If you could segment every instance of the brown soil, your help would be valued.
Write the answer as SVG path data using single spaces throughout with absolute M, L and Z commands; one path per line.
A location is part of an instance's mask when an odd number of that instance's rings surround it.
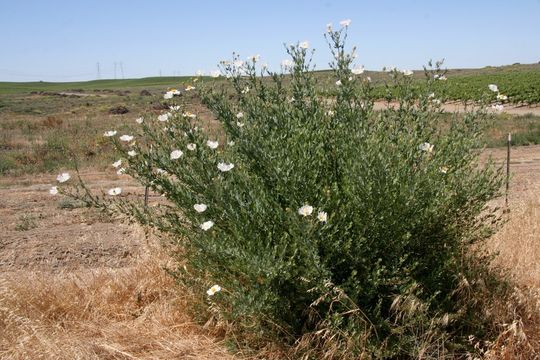
M 133 228 L 118 221 L 114 222 L 93 209 L 86 208 L 59 195 L 54 196 L 49 194 L 49 189 L 55 182 L 55 174 L 31 177 L 0 179 L 0 272 L 11 270 L 50 270 L 91 268 L 104 267 L 114 268 L 127 266 L 140 255 L 141 248 L 144 243 L 144 236 L 134 232 Z M 84 172 L 81 176 L 96 190 L 119 186 L 123 187 L 125 195 L 138 194 L 142 192 L 128 177 L 94 172 Z
M 504 110 L 501 112 L 516 115 L 521 115 L 532 114 L 540 117 L 540 106 L 537 105 L 533 106 L 524 106 L 508 105 L 504 105 Z M 446 112 L 465 112 L 466 110 L 465 104 L 461 102 L 449 102 L 441 105 L 442 109 Z M 374 105 L 374 110 L 380 110 L 392 105 L 392 107 L 397 106 L 397 103 L 390 103 L 389 106 L 387 102 L 381 101 L 377 101 Z M 498 113 L 494 109 L 489 109 L 489 113 Z M 470 110 L 472 106 L 468 104 L 468 109 Z

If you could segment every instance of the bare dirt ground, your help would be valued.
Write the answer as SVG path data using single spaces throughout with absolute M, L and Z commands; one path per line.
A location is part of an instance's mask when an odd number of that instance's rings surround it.
M 504 105 L 504 109 L 501 113 L 506 113 L 514 115 L 521 115 L 532 114 L 540 117 L 540 106 L 526 106 L 508 105 Z M 460 113 L 466 111 L 466 105 L 462 102 L 449 102 L 441 105 L 442 109 L 446 112 L 456 112 Z M 389 106 L 387 102 L 381 101 L 377 101 L 374 105 L 374 110 L 381 110 L 386 108 Z M 492 113 L 498 113 L 498 111 L 491 109 L 487 110 Z M 390 103 L 390 106 L 397 106 L 397 103 Z M 468 105 L 468 109 L 471 110 L 471 105 Z
M 111 221 L 95 210 L 86 208 L 61 196 L 51 196 L 48 189 L 56 182 L 53 174 L 28 177 L 0 179 L 0 272 L 12 270 L 45 270 L 54 271 L 62 269 L 76 270 L 82 268 L 91 268 L 104 267 L 115 268 L 127 266 L 140 255 L 141 248 L 144 244 L 144 239 L 134 233 L 133 229 L 128 225 Z M 125 195 L 141 193 L 142 189 L 135 186 L 128 177 L 87 171 L 81 175 L 96 190 L 119 186 L 123 187 Z

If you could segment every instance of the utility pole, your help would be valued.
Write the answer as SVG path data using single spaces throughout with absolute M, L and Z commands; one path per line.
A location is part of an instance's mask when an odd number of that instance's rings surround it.
M 100 68 L 100 64 L 101 63 L 97 62 L 97 79 L 100 79 L 101 77 Z
M 114 79 L 117 79 L 117 62 L 114 62 Z
M 120 68 L 122 79 L 124 79 L 124 73 L 123 66 L 123 62 L 120 62 Z

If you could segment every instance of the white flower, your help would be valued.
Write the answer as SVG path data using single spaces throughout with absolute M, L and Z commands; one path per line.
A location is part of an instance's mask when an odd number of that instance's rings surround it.
M 284 68 L 292 68 L 294 65 L 293 61 L 289 59 L 284 59 L 283 61 L 282 59 L 281 66 Z
M 351 20 L 350 19 L 346 19 L 341 21 L 340 22 L 339 24 L 343 27 L 347 27 L 351 24 Z
M 117 131 L 115 130 L 111 130 L 113 131 L 108 131 L 104 133 L 104 136 L 107 137 L 111 137 L 116 135 L 117 133 Z
M 446 174 L 448 172 L 448 168 L 449 167 L 443 166 L 439 168 L 439 171 L 444 174 Z
M 428 94 L 428 98 L 431 99 L 435 97 L 435 94 L 432 92 Z
M 122 191 L 120 187 L 115 187 L 117 188 L 112 188 L 108 190 L 108 194 L 111 196 L 115 196 L 121 194 Z
M 427 142 L 420 144 L 419 146 L 419 150 L 424 151 L 429 153 L 433 152 L 434 145 L 431 144 Z
M 502 112 L 504 110 L 504 106 L 501 104 L 494 104 L 496 105 L 492 105 L 492 109 L 498 112 Z
M 127 142 L 132 141 L 134 137 L 130 135 L 122 135 L 120 138 L 121 141 Z
M 59 183 L 63 183 L 69 180 L 71 177 L 69 173 L 61 173 L 61 174 L 56 177 L 58 178 L 56 178 Z
M 242 112 L 238 112 L 236 115 L 237 118 L 239 119 L 244 117 L 244 114 Z
M 193 86 L 189 85 L 189 86 L 185 88 L 185 91 L 189 91 L 197 89 Z
M 179 159 L 183 154 L 184 153 L 180 150 L 175 150 L 170 153 L 170 159 L 173 160 Z
M 365 80 L 368 82 L 371 82 L 372 81 L 371 77 L 367 76 Z
M 207 221 L 203 223 L 200 226 L 201 229 L 205 231 L 209 230 L 212 226 L 213 228 L 214 222 L 212 221 Z
M 337 80 L 335 84 L 337 86 L 341 86 L 342 84 L 341 80 Z
M 220 76 L 221 74 L 219 70 L 214 70 L 210 72 L 210 75 L 214 78 L 216 78 Z
M 311 215 L 313 211 L 313 207 L 311 206 L 306 204 L 298 209 L 298 213 L 303 216 L 307 216 Z
M 122 160 L 119 160 L 113 163 L 112 162 L 112 166 L 115 168 L 117 168 L 122 164 Z
M 218 169 L 223 172 L 227 172 L 233 169 L 234 168 L 234 164 L 232 163 L 227 164 L 223 162 L 219 162 L 217 166 Z
M 327 222 L 327 217 L 328 217 L 326 212 L 322 211 L 319 211 L 317 217 L 317 219 L 321 222 Z
M 203 76 L 204 74 L 205 73 L 201 70 L 197 70 L 196 75 L 199 76 Z
M 208 296 L 212 296 L 221 291 L 221 287 L 218 285 L 214 285 L 209 289 L 207 290 L 207 294 Z
M 260 56 L 259 54 L 255 54 L 255 55 L 248 56 L 248 58 L 247 59 L 254 62 L 258 62 L 260 60 Z
M 333 116 L 335 115 L 333 114 L 335 114 L 333 110 L 328 110 L 326 113 L 326 115 L 330 117 Z
M 166 114 L 162 114 L 158 116 L 158 120 L 162 122 L 163 122 L 167 121 L 170 115 L 170 113 L 164 113 Z
M 176 106 L 170 106 L 169 109 L 173 111 L 178 111 L 180 110 L 180 106 L 178 105 L 174 105 Z
M 230 146 L 234 146 L 235 144 L 235 142 L 233 141 L 229 141 L 226 143 Z
M 156 171 L 158 174 L 166 174 L 166 171 L 160 168 L 157 168 Z
M 180 92 L 176 89 L 169 89 L 164 95 L 164 99 L 170 99 L 174 96 L 176 95 L 180 95 Z
M 309 47 L 309 43 L 308 41 L 304 41 L 300 43 L 299 46 L 302 49 L 308 49 Z
M 206 211 L 207 207 L 207 205 L 200 203 L 202 204 L 196 204 L 193 206 L 195 210 L 199 213 L 201 213 L 205 211 Z
M 196 144 L 192 143 L 191 143 L 187 145 L 187 149 L 191 151 L 197 150 L 196 149 Z
M 499 91 L 497 85 L 493 84 L 489 84 L 488 86 L 489 90 L 491 90 L 493 92 L 497 92 Z
M 245 124 L 242 122 L 237 121 L 236 123 L 239 128 L 242 128 Z
M 412 70 L 408 70 L 408 69 L 406 70 L 402 70 L 403 75 L 408 76 L 409 76 L 413 75 L 413 71 Z
M 361 66 L 356 66 L 350 71 L 355 75 L 359 75 L 363 73 L 364 73 L 365 69 L 364 70 L 364 66 L 359 65 Z
M 218 141 L 214 141 L 208 140 L 207 142 L 207 146 L 211 148 L 212 149 L 216 149 L 219 145 Z
M 247 86 L 240 92 L 243 94 L 247 94 L 250 90 L 251 89 Z
M 137 152 L 135 150 L 131 150 L 127 152 L 128 156 L 133 157 L 137 155 Z
M 55 195 L 58 194 L 58 188 L 55 186 L 53 186 L 49 191 L 49 192 L 51 195 Z
M 328 23 L 327 25 L 326 23 L 326 31 L 329 33 L 333 31 L 332 27 L 332 23 Z
M 125 173 L 126 169 L 124 168 L 120 168 L 119 170 L 118 168 L 117 174 L 120 175 Z
M 444 75 L 440 75 L 436 74 L 435 76 L 434 74 L 434 78 L 442 81 L 446 81 L 447 79 L 448 78 Z
M 244 61 L 240 60 L 237 60 L 233 62 L 233 65 L 238 68 L 242 67 L 244 65 Z
M 142 124 L 144 120 L 143 117 L 140 117 L 135 120 L 137 122 L 135 123 Z
M 439 99 L 434 99 L 433 98 L 432 103 L 436 105 L 440 105 L 441 104 L 441 100 Z
M 505 101 L 509 98 L 505 95 L 499 94 L 497 96 L 497 100 L 504 101 Z

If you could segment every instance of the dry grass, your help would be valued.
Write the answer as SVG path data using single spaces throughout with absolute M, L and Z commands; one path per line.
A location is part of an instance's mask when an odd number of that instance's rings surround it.
M 538 186 L 532 186 L 529 190 L 525 191 L 512 203 L 508 221 L 500 231 L 490 239 L 487 245 L 490 250 L 499 254 L 494 264 L 501 267 L 510 277 L 516 286 L 513 293 L 511 302 L 498 304 L 502 313 L 511 314 L 513 320 L 502 325 L 500 334 L 492 346 L 486 357 L 490 359 L 540 359 L 540 264 L 538 260 L 540 256 L 540 196 Z
M 528 286 L 540 287 L 540 187 L 538 186 L 525 192 L 511 204 L 511 211 L 508 222 L 489 242 L 489 247 L 500 254 L 496 259 L 496 263 L 504 267 L 510 271 L 515 281 L 521 285 Z
M 0 276 L 0 358 L 6 359 L 233 359 L 219 342 L 205 334 L 203 329 L 192 322 L 186 309 L 190 299 L 182 295 L 174 281 L 164 269 L 169 259 L 154 247 L 147 257 L 130 267 L 121 269 L 86 270 L 81 272 L 56 274 L 18 271 Z

